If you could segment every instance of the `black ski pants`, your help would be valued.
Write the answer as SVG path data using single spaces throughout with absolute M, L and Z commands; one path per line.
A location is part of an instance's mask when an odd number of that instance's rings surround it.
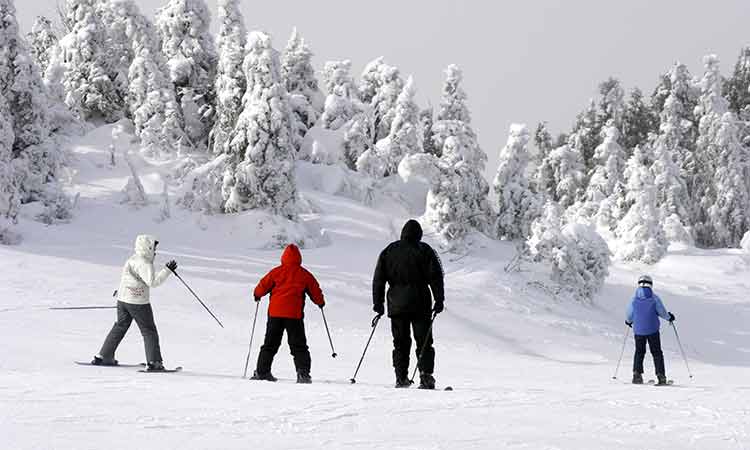
M 433 345 L 432 333 L 428 333 L 430 326 L 430 317 L 398 316 L 393 316 L 391 319 L 391 328 L 393 339 L 394 348 L 393 353 L 393 364 L 397 379 L 403 379 L 408 377 L 409 366 L 410 362 L 410 353 L 412 344 L 411 331 L 413 330 L 416 343 L 415 353 L 418 359 L 420 350 L 424 347 L 424 353 L 418 365 L 420 372 L 430 374 L 434 372 L 435 351 Z
M 134 319 L 138 326 L 143 337 L 147 362 L 162 362 L 162 357 L 159 342 L 159 337 L 154 320 L 152 308 L 150 304 L 131 304 L 118 301 L 117 306 L 117 320 L 105 340 L 99 354 L 103 359 L 113 359 L 115 352 L 128 330 Z
M 634 359 L 633 372 L 641 374 L 644 372 L 643 364 L 646 353 L 646 346 L 647 344 L 652 355 L 654 363 L 655 371 L 657 375 L 665 375 L 665 367 L 663 354 L 660 341 L 660 333 L 658 332 L 650 335 L 635 335 L 635 347 L 636 347 Z
M 297 319 L 268 317 L 265 339 L 258 358 L 256 370 L 258 374 L 267 374 L 271 372 L 273 360 L 280 347 L 284 331 L 287 333 L 288 344 L 293 358 L 297 373 L 309 375 L 311 368 L 311 359 L 306 339 L 304 324 L 303 319 Z

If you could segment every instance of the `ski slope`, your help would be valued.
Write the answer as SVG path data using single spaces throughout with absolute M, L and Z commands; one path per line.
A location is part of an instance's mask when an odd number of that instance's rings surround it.
M 389 321 L 380 322 L 355 386 L 349 382 L 371 329 L 370 277 L 379 251 L 396 237 L 409 212 L 395 200 L 371 207 L 321 188 L 326 168 L 317 176 L 301 176 L 300 192 L 309 208 L 302 217 L 305 231 L 322 237 L 303 253 L 303 263 L 319 278 L 327 298 L 326 314 L 339 358 L 333 359 L 318 308 L 307 306 L 306 328 L 313 361 L 313 385 L 295 385 L 292 360 L 285 343 L 273 364 L 279 384 L 241 380 L 255 306 L 250 292 L 261 275 L 278 263 L 280 250 L 267 248 L 271 225 L 262 214 L 204 218 L 172 206 L 172 219 L 155 222 L 166 165 L 139 163 L 140 176 L 154 203 L 137 211 L 117 201 L 130 173 L 121 160 L 115 168 L 107 167 L 110 126 L 92 132 L 74 145 L 70 192 L 81 194 L 72 224 L 49 226 L 24 219 L 21 226 L 25 241 L 19 246 L 0 248 L 0 443 L 2 449 L 417 449 L 750 449 L 750 258 L 734 250 L 714 251 L 675 249 L 654 268 L 616 265 L 593 307 L 555 298 L 541 284 L 549 284 L 543 267 L 524 265 L 522 272 L 506 273 L 503 269 L 515 254 L 512 244 L 477 238 L 469 255 L 443 255 L 446 273 L 446 311 L 435 321 L 437 385 L 453 385 L 454 392 L 393 389 Z M 222 330 L 174 277 L 152 292 L 152 301 L 166 365 L 186 367 L 178 374 L 142 374 L 131 368 L 80 367 L 73 360 L 88 360 L 97 352 L 114 319 L 113 310 L 49 311 L 50 306 L 111 305 L 123 262 L 131 253 L 135 234 L 153 233 L 161 240 L 157 264 L 176 258 L 181 274 L 226 325 Z M 694 377 L 690 381 L 670 327 L 662 328 L 668 375 L 677 385 L 664 388 L 628 385 L 633 346 L 629 338 L 618 381 L 612 379 L 625 330 L 622 317 L 638 274 L 646 270 L 654 276 L 656 290 L 676 317 Z M 121 362 L 143 362 L 142 340 L 134 324 L 116 355 Z M 263 310 L 259 316 L 251 358 L 251 371 L 266 327 Z M 649 355 L 646 378 L 653 377 Z

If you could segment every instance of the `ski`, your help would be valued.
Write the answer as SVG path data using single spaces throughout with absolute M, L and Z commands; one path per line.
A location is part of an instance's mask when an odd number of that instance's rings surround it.
M 139 370 L 139 372 L 144 373 L 174 373 L 182 371 L 182 366 L 179 366 L 172 369 L 153 370 L 143 369 Z
M 661 386 L 670 386 L 674 384 L 674 380 L 667 380 L 667 383 L 663 385 L 661 385 L 657 384 L 655 380 L 652 379 L 647 382 L 648 386 L 649 385 L 660 387 Z
M 92 364 L 91 362 L 79 361 L 74 361 L 75 364 L 83 366 L 103 367 L 107 367 L 134 368 L 141 368 L 146 366 L 146 363 L 134 364 L 127 364 L 119 363 L 116 365 L 102 365 Z

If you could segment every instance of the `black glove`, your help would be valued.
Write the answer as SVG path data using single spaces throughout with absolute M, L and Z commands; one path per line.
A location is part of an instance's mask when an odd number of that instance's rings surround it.
M 670 323 L 674 322 L 675 321 L 675 317 L 673 313 L 669 312 L 668 315 L 669 313 L 669 319 L 668 319 Z
M 630 321 L 625 321 L 625 323 L 628 327 L 632 328 L 632 324 L 634 324 Z
M 375 304 L 373 307 L 373 311 L 382 316 L 385 312 L 385 308 L 384 304 L 380 303 L 379 304 Z
M 444 309 L 444 304 L 441 300 L 441 302 L 435 302 L 433 310 L 434 313 L 437 314 L 441 313 Z
M 166 262 L 166 267 L 173 272 L 177 270 L 178 264 L 173 260 L 172 260 L 167 263 Z
M 254 301 L 256 302 L 260 302 L 261 301 L 261 297 L 254 297 Z

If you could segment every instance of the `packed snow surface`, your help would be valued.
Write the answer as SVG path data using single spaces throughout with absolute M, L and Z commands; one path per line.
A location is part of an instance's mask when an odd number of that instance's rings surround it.
M 137 161 L 139 175 L 151 203 L 139 209 L 119 202 L 130 173 L 121 157 L 111 169 L 107 149 L 109 128 L 95 130 L 75 145 L 69 190 L 80 195 L 72 224 L 49 226 L 23 219 L 23 244 L 0 247 L 0 448 L 5 449 L 419 449 L 750 449 L 750 259 L 738 250 L 707 251 L 673 247 L 667 257 L 651 268 L 616 264 L 592 306 L 554 296 L 546 267 L 523 264 L 521 273 L 503 271 L 515 254 L 514 245 L 477 237 L 468 255 L 442 254 L 446 273 L 446 310 L 434 324 L 438 388 L 453 385 L 454 392 L 393 389 L 389 321 L 380 323 L 355 385 L 349 383 L 371 329 L 371 275 L 379 251 L 397 236 L 410 211 L 394 196 L 369 206 L 326 185 L 326 168 L 300 163 L 299 186 L 306 212 L 293 236 L 313 235 L 303 253 L 303 263 L 319 278 L 327 298 L 326 314 L 338 356 L 333 360 L 320 313 L 312 304 L 307 307 L 306 329 L 313 360 L 313 385 L 295 385 L 292 361 L 285 343 L 273 364 L 278 384 L 241 379 L 255 308 L 250 291 L 263 274 L 279 262 L 280 250 L 272 246 L 275 229 L 285 227 L 258 213 L 206 218 L 173 206 L 171 218 L 158 222 L 166 165 Z M 72 361 L 90 359 L 98 350 L 114 319 L 114 310 L 52 311 L 53 306 L 114 305 L 111 295 L 138 233 L 154 233 L 160 241 L 157 265 L 176 258 L 182 276 L 226 325 L 222 330 L 174 277 L 151 293 L 166 365 L 186 368 L 178 374 L 143 374 L 132 368 L 81 367 Z M 646 271 L 654 277 L 656 291 L 675 315 L 694 378 L 690 379 L 670 326 L 661 328 L 668 373 L 676 385 L 664 388 L 629 385 L 633 345 L 629 337 L 617 381 L 612 378 L 626 330 L 623 315 L 637 276 Z M 134 324 L 116 355 L 121 362 L 136 363 L 144 360 L 142 340 Z M 267 302 L 263 301 L 252 348 L 251 372 L 264 334 Z M 333 166 L 328 176 L 341 177 Z M 645 370 L 653 371 L 649 355 Z

